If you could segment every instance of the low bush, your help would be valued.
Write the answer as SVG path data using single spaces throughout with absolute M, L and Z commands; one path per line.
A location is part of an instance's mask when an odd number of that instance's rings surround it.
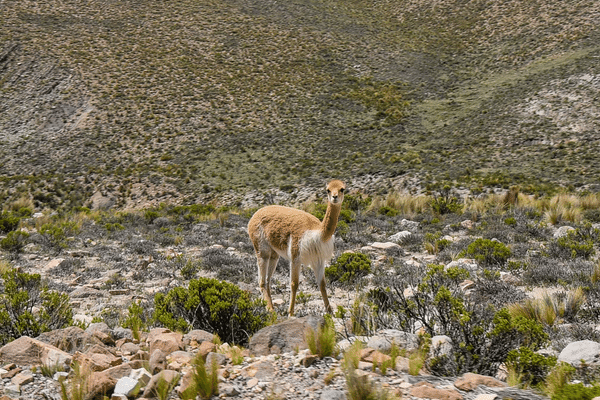
M 7 236 L 0 241 L 0 248 L 13 254 L 21 253 L 28 240 L 29 236 L 27 232 L 19 230 L 8 232 Z
M 330 266 L 325 269 L 325 275 L 328 281 L 332 283 L 336 282 L 345 285 L 352 285 L 371 272 L 371 260 L 367 255 L 360 253 L 349 253 L 342 253 Z
M 455 345 L 453 353 L 444 356 L 440 355 L 428 361 L 428 367 L 434 373 L 444 375 L 457 375 L 464 372 L 475 372 L 483 374 L 494 374 L 501 363 L 505 361 L 510 351 L 525 346 L 535 351 L 548 341 L 548 336 L 537 322 L 521 317 L 512 317 L 505 308 L 498 309 L 490 302 L 486 302 L 480 295 L 474 298 L 466 297 L 459 284 L 470 275 L 467 271 L 461 268 L 445 268 L 440 265 L 430 265 L 425 268 L 406 266 L 404 271 L 398 271 L 396 278 L 390 282 L 389 277 L 386 290 L 379 290 L 376 297 L 372 299 L 378 325 L 382 328 L 394 328 L 407 331 L 414 331 L 420 326 L 428 335 L 448 335 Z M 378 282 L 381 286 L 386 287 L 385 282 Z
M 550 242 L 548 248 L 548 252 L 551 257 L 554 257 L 566 259 L 573 258 L 571 259 L 579 258 L 588 259 L 595 253 L 594 244 L 598 242 L 599 231 L 590 227 L 583 227 L 567 233 L 568 234 Z
M 251 335 L 268 324 L 271 320 L 271 315 L 266 310 L 263 300 L 252 297 L 249 293 L 230 283 L 207 278 L 200 278 L 196 280 L 191 280 L 187 289 L 183 287 L 176 287 L 165 294 L 161 293 L 157 294 L 154 300 L 155 304 L 154 319 L 171 330 L 186 332 L 191 329 L 203 329 L 218 335 L 223 340 L 230 343 L 245 344 Z
M 518 383 L 523 384 L 528 387 L 534 387 L 544 382 L 550 371 L 556 364 L 556 357 L 543 355 L 535 353 L 528 347 L 521 347 L 518 349 L 512 350 L 507 354 L 506 365 L 510 373 L 514 376 Z
M 450 186 L 446 185 L 440 190 L 438 194 L 433 197 L 430 203 L 431 209 L 437 214 L 443 215 L 446 214 L 457 214 L 461 212 L 463 208 L 463 205 L 457 197 L 452 195 Z
M 72 323 L 72 313 L 68 295 L 49 290 L 42 282 L 39 274 L 31 274 L 18 272 L 14 270 L 10 270 L 2 274 L 4 285 L 0 295 L 0 344 L 4 344 L 25 335 L 31 337 L 36 337 L 43 332 L 68 326 Z
M 472 242 L 461 255 L 475 259 L 483 268 L 495 267 L 499 267 L 503 266 L 511 255 L 510 249 L 505 245 L 500 242 L 492 240 L 479 238 Z
M 0 215 L 0 233 L 7 233 L 13 231 L 17 229 L 22 218 L 29 218 L 33 213 L 31 209 L 24 207 L 22 207 L 15 211 L 3 211 Z

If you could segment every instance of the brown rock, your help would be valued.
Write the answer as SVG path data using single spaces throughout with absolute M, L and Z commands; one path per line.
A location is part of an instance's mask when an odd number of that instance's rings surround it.
M 140 350 L 140 346 L 136 344 L 129 341 L 117 346 L 121 351 L 122 353 L 126 355 L 130 354 L 134 354 L 138 352 Z
M 250 340 L 249 349 L 253 354 L 260 355 L 278 354 L 287 352 L 291 352 L 308 348 L 303 336 L 308 327 L 316 331 L 324 322 L 324 318 L 320 316 L 311 315 L 306 317 L 289 319 L 281 323 L 272 325 L 264 328 L 255 333 Z
M 104 394 L 112 392 L 118 380 L 123 377 L 128 376 L 132 370 L 142 368 L 144 364 L 140 361 L 133 361 L 98 372 L 94 372 L 89 375 L 88 386 L 88 394 L 86 395 L 86 399 L 93 399 L 102 397 Z M 82 371 L 82 374 L 86 375 L 86 371 Z
M 198 352 L 204 359 L 211 352 L 215 351 L 216 347 L 217 347 L 215 343 L 205 341 L 203 342 L 202 342 L 198 350 Z
M 150 373 L 154 375 L 161 371 L 166 369 L 167 363 L 166 355 L 163 351 L 159 349 L 155 349 L 152 353 L 150 357 L 149 363 Z
M 0 362 L 10 362 L 22 365 L 33 365 L 40 364 L 50 366 L 61 366 L 65 368 L 69 366 L 71 362 L 72 356 L 56 347 L 38 340 L 23 336 L 7 344 L 0 349 Z
M 183 342 L 185 346 L 190 345 L 193 341 L 199 344 L 203 342 L 212 342 L 214 339 L 214 334 L 210 333 L 203 330 L 192 330 L 183 336 Z
M 455 381 L 454 386 L 461 390 L 467 391 L 471 391 L 475 389 L 480 385 L 491 387 L 506 387 L 506 384 L 492 377 L 471 373 L 466 373 Z
M 80 328 L 75 326 L 43 333 L 37 337 L 38 340 L 52 345 L 64 351 L 71 353 L 78 351 L 82 352 L 96 344 L 103 345 L 103 344 L 100 340 L 89 333 L 87 333 Z
M 157 397 L 157 392 L 156 392 L 158 384 L 160 380 L 164 380 L 170 385 L 175 382 L 176 379 L 179 379 L 180 376 L 178 372 L 171 370 L 165 370 L 153 376 L 149 383 L 147 385 L 142 396 L 148 398 L 153 398 Z
M 463 396 L 455 390 L 451 389 L 440 389 L 435 387 L 431 384 L 426 382 L 421 382 L 413 386 L 410 390 L 410 395 L 414 397 L 430 399 L 445 400 L 462 400 Z
M 251 364 L 241 370 L 242 377 L 251 378 L 256 378 L 262 381 L 271 381 L 275 378 L 274 376 L 275 372 L 275 368 L 271 362 L 265 361 L 258 361 Z
M 26 371 L 18 374 L 11 379 L 11 382 L 16 385 L 20 385 L 19 386 L 31 383 L 34 381 L 34 378 L 30 371 Z
M 310 355 L 307 355 L 300 361 L 301 365 L 302 365 L 307 368 L 314 364 L 318 359 L 319 358 L 317 355 L 313 355 L 309 354 Z
M 386 361 L 390 361 L 391 357 L 378 351 L 373 351 L 366 357 L 362 360 L 369 362 L 379 365 Z
M 73 361 L 78 363 L 83 369 L 95 372 L 96 371 L 102 371 L 122 364 L 122 359 L 118 357 L 111 355 L 96 353 L 86 354 L 78 352 L 77 351 L 73 357 Z
M 408 373 L 409 371 L 409 359 L 405 357 L 399 356 L 397 356 L 395 362 L 395 367 L 396 371 L 404 373 Z
M 113 348 L 99 345 L 95 345 L 91 347 L 86 351 L 86 354 L 102 354 L 110 356 L 115 356 L 116 358 L 116 352 Z
M 167 329 L 161 328 L 155 328 L 149 332 L 147 340 L 149 347 L 149 353 L 152 354 L 154 350 L 158 349 L 162 350 L 165 354 L 169 354 L 175 351 L 183 349 L 183 335 L 177 332 L 173 332 Z
M 18 368 L 13 368 L 9 370 L 5 373 L 0 374 L 0 378 L 5 379 L 5 378 L 8 379 L 12 378 L 16 375 L 22 371 L 22 369 L 17 367 Z
M 194 359 L 194 355 L 188 352 L 182 351 L 176 351 L 167 356 L 169 363 L 177 363 L 182 366 L 185 365 L 190 365 L 193 359 Z

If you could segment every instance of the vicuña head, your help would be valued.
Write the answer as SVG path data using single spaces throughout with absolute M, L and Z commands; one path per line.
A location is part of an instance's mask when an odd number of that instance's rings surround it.
M 328 205 L 323 221 L 304 211 L 282 206 L 267 206 L 257 211 L 250 220 L 248 226 L 248 232 L 256 253 L 258 262 L 258 275 L 260 289 L 269 309 L 273 311 L 273 307 L 270 290 L 271 278 L 275 269 L 280 256 L 290 261 L 291 279 L 291 296 L 289 308 L 289 316 L 293 315 L 297 290 L 299 285 L 299 280 L 301 265 L 310 266 L 313 270 L 322 295 L 326 312 L 331 313 L 326 290 L 326 284 L 324 275 L 325 265 L 334 255 L 334 235 L 344 196 L 345 187 L 344 183 L 338 180 L 333 180 L 327 185 Z

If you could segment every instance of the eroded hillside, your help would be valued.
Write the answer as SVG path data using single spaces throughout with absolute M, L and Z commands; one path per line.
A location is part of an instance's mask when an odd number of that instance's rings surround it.
M 364 190 L 414 188 L 416 181 L 424 185 L 451 179 L 468 188 L 519 183 L 525 187 L 543 182 L 578 187 L 594 184 L 600 165 L 594 160 L 598 142 L 600 5 L 592 0 L 519 2 L 515 1 L 345 1 L 303 0 L 265 3 L 252 0 L 112 1 L 51 0 L 46 2 L 6 0 L 0 3 L 0 169 L 3 198 L 33 197 L 38 206 L 65 207 L 84 204 L 96 190 L 116 199 L 118 206 L 134 207 L 157 202 L 188 202 L 218 198 L 225 201 L 267 202 L 266 190 L 290 201 L 306 199 L 331 176 L 343 178 Z

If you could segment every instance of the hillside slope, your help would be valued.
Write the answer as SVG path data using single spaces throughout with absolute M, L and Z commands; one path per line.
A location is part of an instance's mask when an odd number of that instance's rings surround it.
M 600 166 L 595 156 L 600 136 L 600 66 L 600 4 L 592 0 L 571 1 L 461 0 L 434 1 L 302 0 L 267 2 L 252 0 L 113 1 L 51 0 L 42 3 L 31 0 L 6 0 L 0 3 L 0 146 L 1 198 L 9 199 L 32 195 L 39 206 L 66 207 L 83 204 L 97 189 L 116 198 L 118 206 L 133 207 L 161 201 L 188 202 L 218 198 L 229 202 L 274 188 L 297 201 L 307 197 L 329 177 L 343 178 L 366 190 L 430 184 L 447 179 L 457 180 L 468 187 L 518 183 L 525 185 L 545 183 L 593 188 Z

